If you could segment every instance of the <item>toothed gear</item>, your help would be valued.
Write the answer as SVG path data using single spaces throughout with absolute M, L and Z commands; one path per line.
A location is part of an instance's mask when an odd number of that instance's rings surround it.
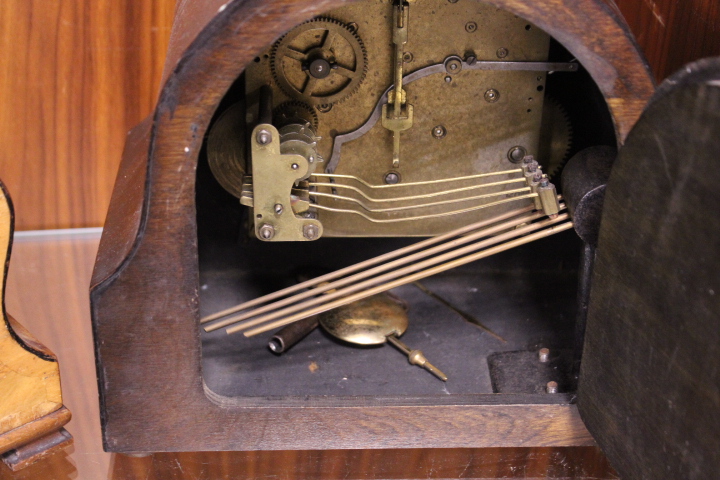
M 276 42 L 272 48 L 270 65 L 274 79 L 283 91 L 290 97 L 314 106 L 321 105 L 330 105 L 341 101 L 357 91 L 364 79 L 367 71 L 367 53 L 362 41 L 352 28 L 334 19 L 322 17 L 314 19 L 299 25 L 291 30 Z
M 317 113 L 313 107 L 303 102 L 292 100 L 283 103 L 276 107 L 273 113 L 274 122 L 278 128 L 293 123 L 309 123 L 316 132 L 318 128 L 319 122 Z
M 559 177 L 565 164 L 569 159 L 569 155 L 572 145 L 572 126 L 568 114 L 561 104 L 551 97 L 546 96 L 544 102 L 538 159 L 543 169 L 551 179 Z

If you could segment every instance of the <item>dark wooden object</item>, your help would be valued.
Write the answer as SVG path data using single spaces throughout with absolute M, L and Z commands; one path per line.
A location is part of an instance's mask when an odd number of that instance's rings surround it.
M 71 236 L 34 236 L 18 239 L 13 248 L 13 264 L 8 280 L 6 301 L 9 309 L 38 337 L 50 340 L 49 345 L 61 358 L 64 403 L 75 412 L 83 411 L 84 415 L 75 415 L 67 428 L 74 436 L 73 448 L 47 458 L 15 473 L 0 464 L 0 480 L 169 480 L 242 480 L 274 480 L 309 478 L 321 480 L 359 479 L 480 478 L 565 478 L 617 479 L 597 447 L 561 447 L 475 449 L 345 450 L 160 453 L 141 458 L 103 452 L 102 445 L 89 306 L 87 302 L 87 290 L 100 236 L 78 234 Z
M 717 152 L 720 146 L 720 61 L 716 59 L 689 66 L 663 85 L 631 133 L 616 162 L 607 189 L 591 298 L 579 392 L 579 405 L 584 421 L 623 478 L 702 479 L 713 477 L 720 468 L 720 371 L 717 366 L 720 353 L 720 252 L 718 248 L 720 229 Z
M 118 177 L 93 277 L 91 297 L 105 449 L 112 451 L 219 450 L 357 448 L 465 447 L 552 445 L 579 445 L 591 442 L 567 395 L 527 397 L 517 396 L 448 396 L 442 409 L 422 398 L 288 399 L 274 400 L 248 399 L 243 406 L 215 397 L 202 386 L 198 323 L 198 277 L 195 208 L 195 168 L 204 133 L 220 99 L 256 53 L 293 25 L 341 4 L 337 1 L 297 2 L 288 0 L 232 2 L 210 0 L 179 3 L 164 76 L 166 81 L 155 114 L 131 133 Z M 516 0 L 495 0 L 490 3 L 520 15 L 555 37 L 583 63 L 605 96 L 616 127 L 618 145 L 622 143 L 655 88 L 625 24 L 614 9 L 603 0 L 533 2 Z
M 720 55 L 720 3 L 715 0 L 616 0 L 617 5 L 628 23 L 648 61 L 657 80 L 661 81 L 687 63 L 706 57 Z

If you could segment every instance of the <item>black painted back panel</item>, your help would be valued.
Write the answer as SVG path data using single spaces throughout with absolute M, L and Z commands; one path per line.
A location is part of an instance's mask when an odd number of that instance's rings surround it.
M 584 421 L 623 479 L 716 479 L 720 468 L 720 83 L 708 80 L 708 69 L 720 70 L 717 60 L 704 64 L 696 82 L 688 81 L 695 67 L 684 73 L 678 85 L 664 84 L 622 147 L 608 185 L 593 281 L 579 391 L 579 408 Z

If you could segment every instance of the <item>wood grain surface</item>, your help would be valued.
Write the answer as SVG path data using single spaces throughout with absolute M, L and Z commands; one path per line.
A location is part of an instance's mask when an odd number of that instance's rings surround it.
M 61 427 L 70 419 L 70 412 L 62 408 L 62 400 L 58 364 L 52 353 L 32 336 L 29 331 L 7 314 L 4 301 L 5 283 L 10 257 L 14 224 L 12 203 L 3 184 L 0 182 L 0 293 L 3 297 L 0 302 L 0 454 L 35 440 Z
M 218 9 L 219 0 L 205 0 L 206 7 L 220 10 L 181 58 L 167 58 L 172 71 L 163 90 L 154 116 L 150 148 L 146 151 L 128 150 L 124 168 L 146 165 L 149 173 L 141 203 L 133 195 L 117 192 L 108 218 L 117 218 L 135 240 L 129 255 L 125 248 L 127 235 L 113 227 L 103 236 L 91 293 L 105 448 L 117 452 L 135 452 L 199 450 L 265 450 L 341 448 L 444 448 L 587 445 L 589 439 L 567 399 L 538 395 L 527 400 L 478 395 L 470 399 L 449 395 L 430 400 L 410 397 L 355 399 L 351 402 L 314 397 L 227 406 L 207 395 L 201 375 L 198 299 L 195 169 L 204 134 L 222 96 L 260 49 L 295 24 L 340 5 L 339 0 L 324 0 L 309 4 L 285 0 L 234 2 Z M 583 17 L 576 16 L 577 0 L 554 0 L 550 3 L 530 3 L 519 0 L 492 0 L 494 5 L 520 15 L 557 38 L 584 63 L 608 101 L 620 144 L 655 89 L 626 28 L 604 0 L 582 0 Z M 178 11 L 178 27 L 192 31 L 193 8 Z M 123 221 L 122 210 L 143 212 L 139 226 Z M 291 433 L 266 426 L 278 423 L 293 427 Z M 188 36 L 180 33 L 172 41 L 185 42 Z M 183 405 L 168 412 L 166 404 Z M 139 331 L 157 335 L 138 335 Z
M 0 173 L 19 204 L 17 226 L 19 230 L 93 226 L 103 225 L 127 131 L 152 111 L 156 101 L 176 0 L 61 0 L 50 2 L 35 0 L 5 0 L 0 3 L 0 103 Z M 705 56 L 720 55 L 720 4 L 715 0 L 617 0 L 657 79 L 662 79 L 687 62 Z
M 0 480 L 191 480 L 279 480 L 303 478 L 329 480 L 341 479 L 500 478 L 617 479 L 606 459 L 596 447 L 555 448 L 536 448 L 360 450 L 163 453 L 141 458 L 105 453 L 102 449 L 97 391 L 87 290 L 98 244 L 97 236 L 70 236 L 22 238 L 16 240 L 13 266 L 8 276 L 7 307 L 21 318 L 27 318 L 27 326 L 60 357 L 65 404 L 75 413 L 67 428 L 75 439 L 74 446 L 15 474 L 0 463 Z
M 645 54 L 658 82 L 667 77 L 687 63 L 704 57 L 720 55 L 720 2 L 715 0 L 615 0 Z
M 40 0 L 3 0 L 0 4 L 0 149 L 0 173 L 15 200 L 18 230 L 96 226 L 103 224 L 127 131 L 150 113 L 155 103 L 174 9 L 174 0 L 61 0 L 48 2 Z

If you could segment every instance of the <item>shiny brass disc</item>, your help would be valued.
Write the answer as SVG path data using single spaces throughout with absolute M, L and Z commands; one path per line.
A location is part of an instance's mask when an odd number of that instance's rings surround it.
M 406 330 L 408 326 L 408 318 L 405 310 L 402 305 L 385 294 L 379 294 L 327 312 L 320 317 L 319 322 L 323 329 L 338 339 L 351 343 L 363 345 L 374 345 L 386 343 L 388 335 L 401 336 Z

